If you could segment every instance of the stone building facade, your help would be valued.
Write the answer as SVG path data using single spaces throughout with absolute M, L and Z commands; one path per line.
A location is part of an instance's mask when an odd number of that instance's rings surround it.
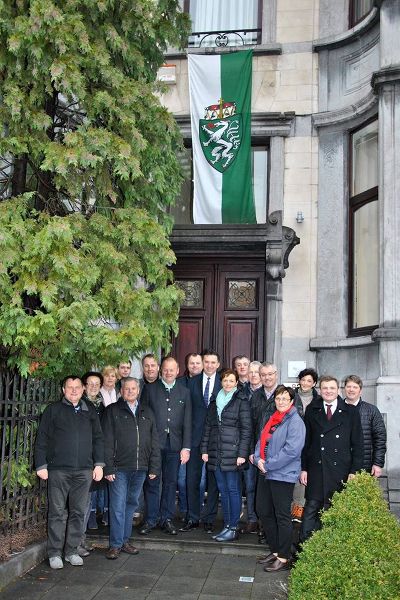
M 282 381 L 293 382 L 295 365 L 315 366 L 320 374 L 330 373 L 342 380 L 349 373 L 359 374 L 365 383 L 363 398 L 376 404 L 385 416 L 388 432 L 388 450 L 386 468 L 390 504 L 394 510 L 400 510 L 400 241 L 400 2 L 396 0 L 266 0 L 254 3 L 254 23 L 237 37 L 238 23 L 229 20 L 208 24 L 208 30 L 193 26 L 201 35 L 192 35 L 186 52 L 169 51 L 160 75 L 169 85 L 161 100 L 176 117 L 188 148 L 188 192 L 175 209 L 176 223 L 171 241 L 178 257 L 177 274 L 188 273 L 202 259 L 221 256 L 221 264 L 233 263 L 239 255 L 248 261 L 251 254 L 264 263 L 265 277 L 261 354 L 251 357 L 278 363 Z M 264 162 L 265 174 L 254 174 L 262 183 L 257 226 L 196 227 L 190 221 L 190 131 L 187 53 L 231 52 L 244 47 L 253 47 L 252 142 Z M 195 17 L 195 1 L 181 3 Z M 185 265 L 186 271 L 179 272 L 179 265 Z M 241 330 L 232 325 L 232 334 Z M 218 36 L 205 35 L 214 30 Z

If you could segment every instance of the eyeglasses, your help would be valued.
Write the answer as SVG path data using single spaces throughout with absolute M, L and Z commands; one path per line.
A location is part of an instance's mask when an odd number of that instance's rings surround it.
M 265 376 L 272 376 L 276 374 L 278 372 L 276 371 L 268 373 L 260 373 L 261 378 L 262 377 Z

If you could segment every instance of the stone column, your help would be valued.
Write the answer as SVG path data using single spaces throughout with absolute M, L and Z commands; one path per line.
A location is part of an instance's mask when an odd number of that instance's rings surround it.
M 379 167 L 380 171 L 379 190 L 380 218 L 380 326 L 373 334 L 373 339 L 379 341 L 380 375 L 377 381 L 377 407 L 385 414 L 388 434 L 388 448 L 386 464 L 388 475 L 389 499 L 392 510 L 400 514 L 400 45 L 399 41 L 400 13 L 400 3 L 395 0 L 387 0 L 382 3 L 381 12 L 381 69 L 373 75 L 372 85 L 379 98 Z

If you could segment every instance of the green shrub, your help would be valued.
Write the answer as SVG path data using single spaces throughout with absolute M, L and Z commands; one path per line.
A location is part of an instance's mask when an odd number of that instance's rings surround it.
M 334 494 L 331 508 L 322 514 L 323 529 L 314 533 L 304 545 L 298 561 L 295 565 L 290 576 L 288 600 L 400 600 L 400 525 L 394 515 L 390 513 L 384 500 L 378 482 L 364 471 L 346 485 L 343 492 Z

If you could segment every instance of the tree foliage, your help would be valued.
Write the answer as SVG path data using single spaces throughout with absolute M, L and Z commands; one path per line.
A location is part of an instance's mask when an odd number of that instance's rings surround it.
M 174 0 L 0 0 L 0 341 L 3 361 L 25 373 L 34 365 L 43 374 L 58 374 L 98 363 L 115 362 L 122 355 L 134 355 L 148 348 L 166 347 L 178 316 L 180 292 L 171 282 L 170 266 L 175 259 L 167 238 L 172 226 L 167 210 L 179 191 L 181 179 L 176 153 L 181 140 L 173 118 L 158 102 L 156 74 L 168 45 L 182 46 L 187 36 L 187 21 Z

